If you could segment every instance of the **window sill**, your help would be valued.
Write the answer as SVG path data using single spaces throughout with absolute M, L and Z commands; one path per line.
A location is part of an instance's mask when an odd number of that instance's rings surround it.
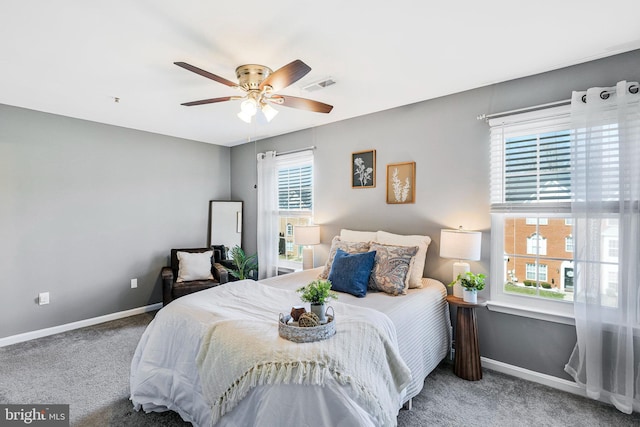
M 491 311 L 531 318 L 552 322 L 566 324 L 575 326 L 575 319 L 573 315 L 569 315 L 558 311 L 542 310 L 515 304 L 491 300 L 487 302 L 487 308 Z

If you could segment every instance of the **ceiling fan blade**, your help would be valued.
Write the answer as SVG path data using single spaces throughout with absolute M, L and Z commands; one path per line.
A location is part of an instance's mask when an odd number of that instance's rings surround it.
M 174 64 L 179 66 L 185 69 L 193 72 L 202 76 L 213 80 L 230 87 L 238 87 L 238 84 L 209 72 L 184 62 L 174 62 Z
M 232 97 L 228 96 L 226 97 L 222 97 L 202 100 L 183 103 L 180 105 L 187 106 L 193 106 L 221 102 L 228 101 L 232 99 Z
M 312 100 L 303 98 L 295 97 L 287 95 L 276 95 L 269 98 L 269 100 L 279 105 L 322 113 L 328 113 L 332 110 L 333 106 L 317 101 Z
M 294 83 L 306 75 L 311 69 L 307 64 L 300 60 L 296 60 L 277 70 L 270 75 L 260 84 L 259 89 L 262 90 L 266 85 L 271 86 L 274 93 Z

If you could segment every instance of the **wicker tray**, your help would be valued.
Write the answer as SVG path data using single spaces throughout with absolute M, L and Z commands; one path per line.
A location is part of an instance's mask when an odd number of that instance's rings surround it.
M 328 307 L 327 310 L 331 309 L 332 315 L 326 315 L 327 321 L 326 323 L 318 326 L 310 327 L 300 327 L 294 324 L 290 324 L 291 316 L 280 313 L 279 318 L 279 334 L 281 337 L 294 342 L 301 343 L 318 341 L 328 339 L 336 333 L 335 324 L 335 315 L 333 307 Z

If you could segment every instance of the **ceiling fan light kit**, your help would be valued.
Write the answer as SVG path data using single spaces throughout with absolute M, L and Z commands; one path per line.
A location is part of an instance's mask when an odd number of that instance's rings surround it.
M 241 112 L 237 114 L 239 118 L 247 123 L 251 124 L 252 118 L 257 114 L 257 107 L 254 100 L 246 100 L 241 105 Z M 271 120 L 267 118 L 270 123 Z M 260 109 L 264 112 L 262 108 Z M 246 107 L 249 105 L 250 107 Z
M 236 115 L 243 121 L 250 123 L 257 112 L 258 106 L 269 123 L 279 112 L 268 103 L 282 105 L 288 107 L 323 113 L 329 113 L 333 106 L 316 101 L 285 95 L 275 95 L 276 92 L 294 83 L 306 75 L 312 69 L 300 60 L 296 60 L 273 72 L 269 67 L 256 64 L 250 64 L 242 65 L 236 68 L 236 76 L 238 80 L 238 84 L 189 64 L 182 62 L 175 62 L 174 64 L 207 78 L 211 79 L 225 85 L 245 92 L 245 96 L 230 96 L 183 103 L 184 107 L 236 100 L 244 100 L 241 104 L 241 111 Z
M 262 104 L 261 107 L 262 112 L 269 123 L 278 113 L 278 110 L 275 109 L 268 104 Z
M 257 110 L 257 106 L 256 102 L 253 98 L 249 98 L 241 103 L 241 111 L 246 114 L 253 116 L 255 115 Z

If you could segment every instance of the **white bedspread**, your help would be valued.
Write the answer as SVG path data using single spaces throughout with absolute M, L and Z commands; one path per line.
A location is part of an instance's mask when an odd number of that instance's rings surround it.
M 423 288 L 407 290 L 407 295 L 394 297 L 381 292 L 368 292 L 365 298 L 359 298 L 349 294 L 340 293 L 340 302 L 361 307 L 371 308 L 385 313 L 395 325 L 401 356 L 412 371 L 412 379 L 406 391 L 405 401 L 417 395 L 422 390 L 426 376 L 447 356 L 451 346 L 452 332 L 448 305 L 446 301 L 447 289 L 440 281 L 429 278 L 422 278 Z M 260 283 L 279 288 L 294 290 L 301 284 L 305 284 L 317 277 L 322 270 L 322 267 L 262 280 Z
M 137 410 L 162 412 L 170 409 L 180 414 L 183 419 L 197 426 L 211 426 L 212 413 L 209 401 L 203 391 L 203 384 L 196 361 L 203 339 L 217 319 L 213 312 L 226 306 L 228 301 L 220 296 L 223 290 L 238 283 L 238 281 L 182 297 L 161 310 L 150 324 L 141 338 L 131 364 L 131 400 Z M 412 377 L 401 402 L 397 402 L 396 412 L 404 401 L 418 394 L 423 387 L 424 379 L 448 353 L 451 342 L 451 328 L 446 300 L 446 288 L 438 281 L 423 278 L 425 289 L 410 289 L 408 295 L 400 297 L 377 293 L 368 293 L 364 299 L 341 293 L 339 303 L 378 310 L 390 318 L 396 330 L 400 355 L 410 369 Z M 288 384 L 269 386 L 256 385 L 233 410 L 222 417 L 216 427 L 243 427 L 251 425 L 272 425 L 297 427 L 301 425 L 346 427 L 361 426 L 373 427 L 380 424 L 354 397 L 349 385 L 341 385 L 331 376 L 323 387 Z M 267 286 L 291 290 L 316 278 L 319 268 L 265 280 L 254 286 Z M 345 316 L 336 310 L 337 327 Z M 301 303 L 297 298 L 289 306 L 280 308 L 288 311 L 291 305 Z M 274 320 L 273 314 L 268 314 L 269 320 Z
M 213 424 L 217 423 L 220 417 L 235 407 L 251 389 L 259 385 L 291 384 L 324 386 L 327 378 L 331 378 L 340 384 L 350 386 L 352 397 L 378 420 L 381 427 L 395 425 L 398 405 L 401 401 L 401 393 L 410 380 L 410 370 L 399 355 L 394 326 L 389 318 L 378 310 L 351 306 L 334 301 L 330 303 L 336 313 L 336 335 L 326 340 L 310 343 L 294 343 L 278 336 L 278 314 L 286 311 L 299 299 L 295 291 L 272 288 L 252 281 L 241 281 L 222 288 L 216 296 L 227 303 L 218 307 L 211 313 L 218 319 L 205 334 L 198 358 L 198 365 L 204 393 L 212 407 Z

